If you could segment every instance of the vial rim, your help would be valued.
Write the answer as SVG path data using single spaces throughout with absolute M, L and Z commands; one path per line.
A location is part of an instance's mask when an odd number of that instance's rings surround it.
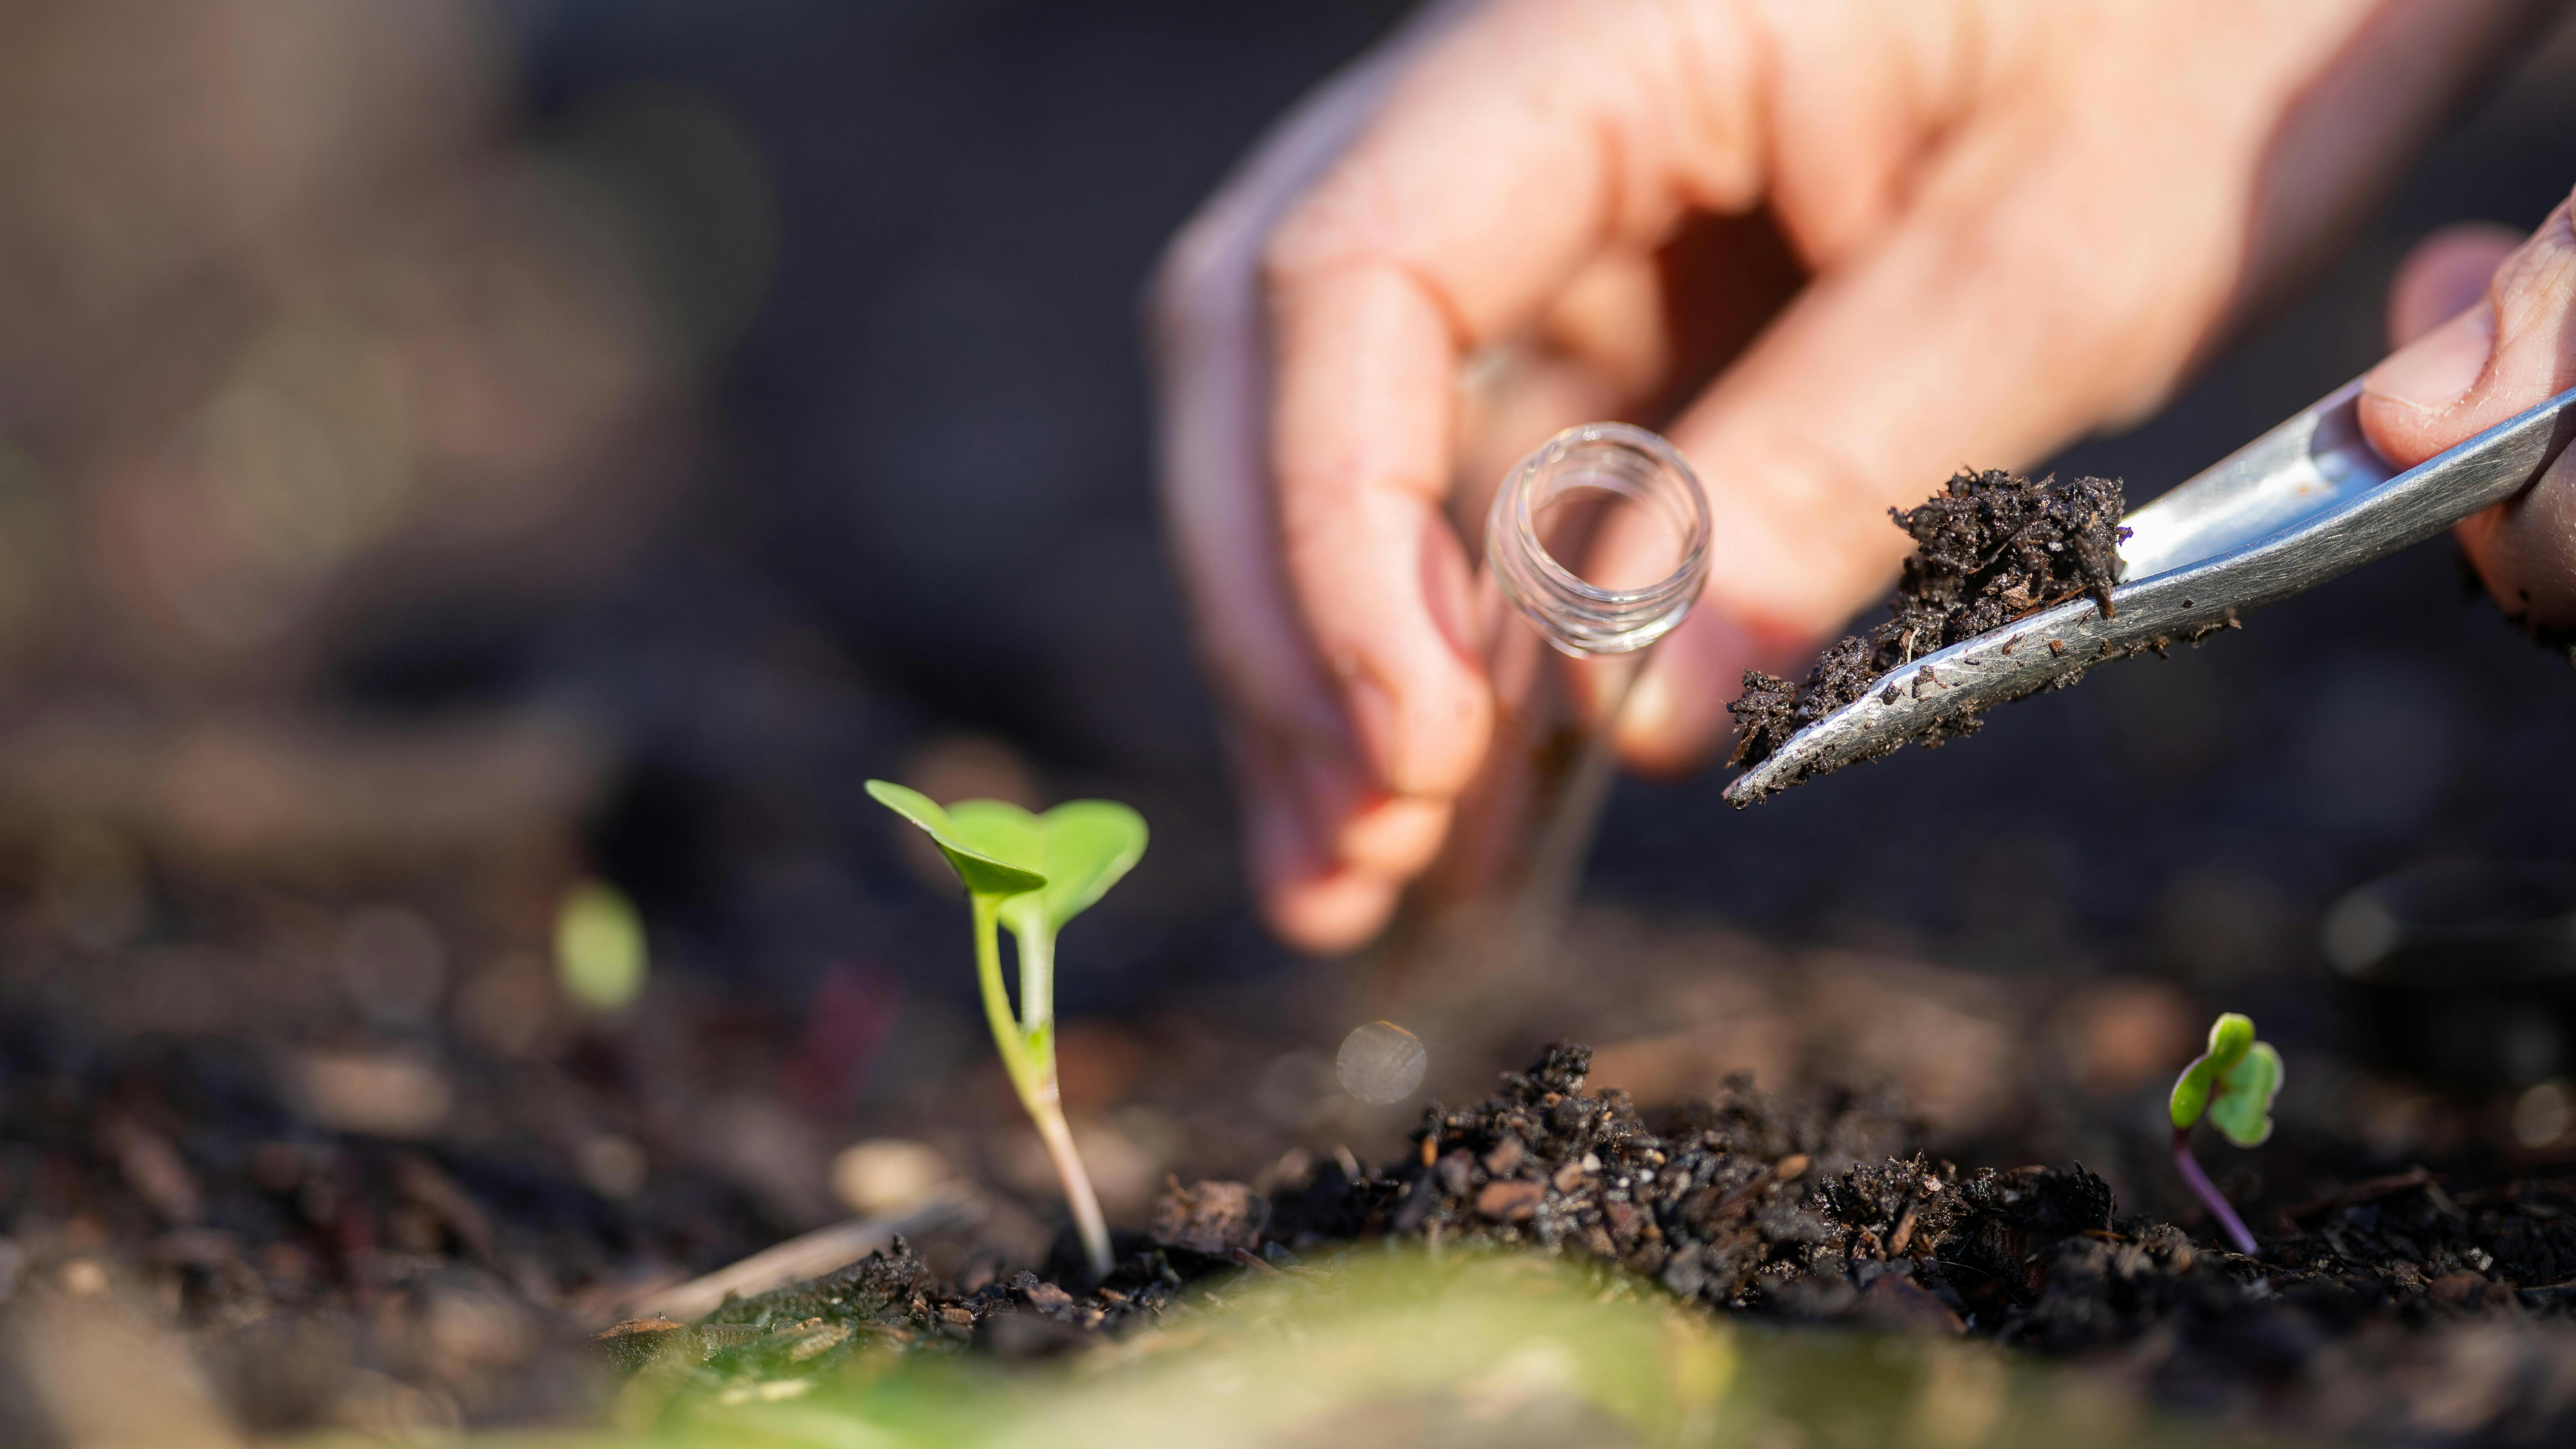
M 1597 422 L 1566 428 L 1528 454 L 1505 481 L 1488 524 L 1487 564 L 1508 596 L 1560 649 L 1579 654 L 1622 654 L 1646 647 L 1673 629 L 1695 604 L 1706 578 L 1711 521 L 1703 484 L 1687 460 L 1667 440 L 1652 431 L 1625 423 Z M 1630 448 L 1673 473 L 1687 502 L 1683 548 L 1675 568 L 1660 580 L 1636 589 L 1607 589 L 1582 578 L 1539 542 L 1530 497 L 1537 474 L 1583 447 L 1605 443 Z M 1581 630 L 1549 616 L 1553 611 L 1567 607 L 1598 627 Z M 1527 581 L 1504 555 L 1506 537 L 1536 578 Z M 1541 584 L 1554 598 L 1533 599 L 1525 592 L 1524 582 Z M 1671 605 L 1659 614 L 1647 613 L 1654 605 Z

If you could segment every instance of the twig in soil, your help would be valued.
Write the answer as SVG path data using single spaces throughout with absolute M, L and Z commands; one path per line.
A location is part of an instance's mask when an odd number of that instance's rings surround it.
M 899 1218 L 851 1220 L 803 1234 L 676 1287 L 636 1294 L 628 1309 L 651 1308 L 662 1317 L 685 1323 L 704 1317 L 735 1297 L 750 1297 L 835 1271 L 903 1237 L 970 1224 L 981 1216 L 981 1207 L 968 1198 L 938 1198 Z
M 2335 1192 L 2285 1210 L 2280 1215 L 2294 1221 L 2311 1217 L 2339 1208 L 2374 1201 L 2413 1189 L 2438 1185 L 2441 1177 L 2418 1165 L 2404 1173 L 2366 1179 Z
M 2282 1083 L 2282 1063 L 2274 1048 L 2256 1039 L 2250 1018 L 2226 1012 L 2212 1026 L 2206 1051 L 2186 1068 L 2168 1099 L 2174 1163 L 2185 1184 L 2210 1212 L 2240 1254 L 2252 1258 L 2259 1251 L 2255 1240 L 2227 1199 L 2210 1181 L 2190 1150 L 2190 1131 L 2205 1114 L 2236 1147 L 2252 1148 L 2268 1139 L 2272 1126 L 2268 1111 Z
M 2020 1296 L 2019 1287 L 2010 1280 L 2002 1277 L 1987 1269 L 1962 1260 L 1935 1256 L 1932 1261 L 1945 1270 L 1964 1270 L 2004 1287 L 2008 1291 Z
M 1887 1247 L 1890 1258 L 1904 1256 L 1918 1223 L 1918 1214 L 1914 1205 L 1909 1202 L 1888 1241 Z

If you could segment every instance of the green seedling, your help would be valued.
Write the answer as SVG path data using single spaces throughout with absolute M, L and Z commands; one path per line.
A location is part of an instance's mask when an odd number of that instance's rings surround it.
M 643 989 L 648 969 L 646 935 L 639 915 L 625 896 L 610 885 L 597 880 L 580 883 L 559 905 L 556 926 L 557 975 L 566 993 L 587 1010 L 611 1015 L 630 1005 Z
M 1039 815 L 997 800 L 967 800 L 945 807 L 906 787 L 872 779 L 866 786 L 872 797 L 929 834 L 963 884 L 970 902 L 979 982 L 988 1020 L 1005 1067 L 1056 1168 L 1092 1271 L 1105 1275 L 1112 1265 L 1106 1224 L 1060 1107 L 1052 1003 L 1056 938 L 1066 923 L 1099 900 L 1142 856 L 1148 839 L 1145 823 L 1133 809 L 1111 801 L 1070 801 Z M 997 927 L 1007 927 L 1014 937 L 1020 978 L 1018 1011 L 1014 1013 L 1001 970 Z
M 2219 1016 L 2211 1028 L 2207 1050 L 2187 1067 L 2173 1089 L 2169 1104 L 2175 1165 L 2186 1184 L 2219 1222 L 2238 1252 L 2252 1257 L 2258 1249 L 2252 1236 L 2228 1201 L 2213 1185 L 2189 1149 L 2192 1129 L 2205 1116 L 2236 1147 L 2252 1149 L 2271 1135 L 2270 1109 L 2284 1079 L 2281 1058 L 2272 1046 L 2256 1039 L 2251 1019 L 2235 1012 Z

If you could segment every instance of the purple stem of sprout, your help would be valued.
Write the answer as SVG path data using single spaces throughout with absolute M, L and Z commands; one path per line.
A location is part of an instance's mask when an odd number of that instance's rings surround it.
M 2190 1150 L 2190 1129 L 2177 1128 L 2173 1138 L 2173 1156 L 2178 1171 L 2189 1188 L 2216 1219 L 2240 1254 L 2251 1257 L 2258 1251 L 2255 1240 L 2229 1202 L 2210 1181 Z

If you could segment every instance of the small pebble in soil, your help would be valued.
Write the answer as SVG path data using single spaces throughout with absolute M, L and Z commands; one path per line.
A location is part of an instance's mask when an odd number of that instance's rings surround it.
M 1269 1216 L 1269 1203 L 1243 1183 L 1208 1181 L 1185 1186 L 1172 1178 L 1154 1213 L 1150 1235 L 1156 1244 L 1217 1258 L 1257 1248 Z

